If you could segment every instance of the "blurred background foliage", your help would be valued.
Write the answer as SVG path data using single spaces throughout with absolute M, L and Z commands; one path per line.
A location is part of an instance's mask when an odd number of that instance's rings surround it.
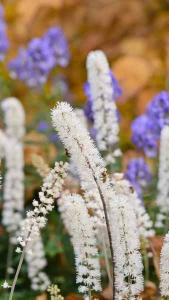
M 10 46 L 6 59 L 0 65 L 0 100 L 8 96 L 14 96 L 20 99 L 26 111 L 27 124 L 27 133 L 25 138 L 26 184 L 26 201 L 28 206 L 37 194 L 41 181 L 31 163 L 32 154 L 36 153 L 41 154 L 51 166 L 54 160 L 59 158 L 57 154 L 61 155 L 53 140 L 49 139 L 50 129 L 47 134 L 39 133 L 37 129 L 40 120 L 45 120 L 50 123 L 50 110 L 57 100 L 67 100 L 74 106 L 83 106 L 86 100 L 83 88 L 86 78 L 85 60 L 89 50 L 102 49 L 107 55 L 113 71 L 123 90 L 123 94 L 118 101 L 117 105 L 120 111 L 121 147 L 125 153 L 123 157 L 125 167 L 129 157 L 138 156 L 130 140 L 130 126 L 132 119 L 144 112 L 146 105 L 155 94 L 162 90 L 169 90 L 169 37 L 168 33 L 169 23 L 169 1 L 165 0 L 96 0 L 92 1 L 88 0 L 5 0 L 0 2 L 4 7 Z M 7 66 L 7 62 L 16 55 L 19 47 L 24 46 L 34 37 L 41 36 L 49 27 L 58 25 L 62 28 L 68 40 L 71 56 L 70 63 L 67 68 L 59 68 L 51 73 L 47 83 L 39 90 L 31 89 L 18 80 L 14 80 L 10 78 Z M 50 217 L 49 225 L 44 233 L 45 249 L 49 264 L 48 269 L 54 283 L 59 283 L 64 295 L 75 291 L 74 280 L 73 253 L 60 220 L 53 212 Z M 32 292 L 24 292 L 29 290 L 29 283 L 26 275 L 24 275 L 18 285 L 16 299 L 32 299 Z M 0 257 L 5 259 L 5 246 L 7 238 L 2 227 L 0 227 L 1 242 Z M 1 280 L 3 280 L 5 262 L 0 268 Z M 23 267 L 22 273 L 26 274 Z M 6 298 L 1 295 L 1 300 Z M 43 296 L 38 300 L 44 300 Z

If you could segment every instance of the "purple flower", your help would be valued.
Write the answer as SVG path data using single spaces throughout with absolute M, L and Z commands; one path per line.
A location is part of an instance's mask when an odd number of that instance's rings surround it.
M 125 176 L 130 182 L 135 189 L 139 197 L 143 196 L 142 195 L 142 189 L 146 187 L 150 182 L 152 178 L 152 176 L 150 170 L 148 166 L 143 158 L 134 158 L 136 159 L 131 159 L 128 164 L 127 169 L 125 173 Z
M 58 142 L 59 138 L 56 132 L 51 132 L 48 136 L 48 137 L 50 141 L 50 142 L 54 143 Z
M 158 126 L 153 122 L 151 120 L 147 115 L 143 115 L 138 117 L 133 121 L 132 126 L 132 140 L 134 144 L 139 148 L 137 149 L 143 150 L 147 156 L 152 157 L 156 156 L 157 152 L 157 142 L 159 138 L 160 134 Z
M 38 123 L 37 130 L 42 133 L 43 133 L 49 130 L 50 128 L 49 124 L 45 121 L 41 121 Z
M 84 111 L 87 118 L 92 122 L 93 122 L 93 115 L 92 106 L 92 102 L 93 102 L 91 93 L 90 89 L 90 85 L 89 82 L 86 82 L 84 85 L 84 91 L 87 97 L 87 102 L 84 108 Z
M 6 31 L 6 26 L 4 18 L 4 12 L 3 7 L 4 6 L 0 5 L 0 60 L 1 62 L 4 58 L 7 51 L 9 47 L 9 42 Z
M 59 65 L 63 67 L 66 67 L 68 64 L 70 59 L 70 55 L 68 47 L 67 41 L 65 38 L 63 31 L 58 27 L 51 27 L 46 33 L 43 38 L 48 45 L 55 60 L 55 65 Z
M 165 125 L 169 125 L 169 93 L 164 91 L 162 91 L 154 97 L 148 106 L 146 113 L 146 114 L 136 118 L 132 124 L 132 140 L 135 145 L 141 150 L 144 150 L 145 154 L 150 157 L 155 157 L 157 153 L 158 141 L 160 137 L 161 130 Z
M 18 56 L 9 63 L 9 67 L 12 78 L 17 78 L 23 81 L 30 87 L 38 87 L 44 84 L 47 80 L 49 74 L 52 69 L 57 65 L 65 66 L 68 62 L 68 48 L 65 48 L 67 44 L 62 32 L 60 29 L 58 29 L 59 33 L 57 43 L 53 35 L 53 45 L 52 42 L 52 33 L 54 28 L 52 28 L 41 38 L 35 38 L 29 43 L 27 48 L 19 50 Z M 56 27 L 54 31 L 56 31 Z
M 93 118 L 92 105 L 93 101 L 89 82 L 86 82 L 84 85 L 84 91 L 87 98 L 87 102 L 84 108 L 84 111 L 86 116 L 89 120 L 93 122 Z M 113 97 L 112 101 L 114 101 L 119 97 L 122 95 L 122 90 L 119 84 L 112 71 L 110 71 L 110 74 L 112 82 L 113 93 Z
M 160 130 L 166 125 L 169 125 L 169 93 L 164 91 L 162 91 L 154 97 L 149 105 L 147 110 L 147 114 L 152 121 L 157 125 L 158 125 Z

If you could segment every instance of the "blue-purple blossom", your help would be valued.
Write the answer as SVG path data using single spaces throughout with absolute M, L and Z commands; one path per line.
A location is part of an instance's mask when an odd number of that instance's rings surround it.
M 92 106 L 92 102 L 93 102 L 91 93 L 90 89 L 90 85 L 89 82 L 86 82 L 84 85 L 84 90 L 85 94 L 87 97 L 87 101 L 85 106 L 84 109 L 85 114 L 88 119 L 92 122 L 93 122 L 93 115 Z
M 54 130 L 53 132 L 53 127 L 48 122 L 44 120 L 42 120 L 38 123 L 37 128 L 37 129 L 40 133 L 44 133 L 46 135 L 50 142 L 55 143 L 58 141 L 58 136 Z
M 69 58 L 69 53 L 67 43 L 62 31 L 56 27 L 49 29 L 42 38 L 34 38 L 28 45 L 26 49 L 21 48 L 19 51 L 18 56 L 9 63 L 9 67 L 12 78 L 17 78 L 23 81 L 30 87 L 37 87 L 42 85 L 46 82 L 49 75 L 52 69 L 58 65 L 65 66 L 68 64 Z M 52 33 L 55 34 L 55 40 L 54 38 L 52 43 Z M 56 31 L 58 31 L 57 40 L 56 37 Z
M 130 160 L 127 166 L 127 169 L 125 173 L 125 177 L 129 180 L 133 187 L 136 191 L 139 197 L 142 197 L 142 191 L 150 182 L 152 178 L 152 176 L 149 168 L 147 164 L 143 158 L 136 158 Z
M 162 91 L 153 98 L 149 105 L 147 110 L 147 114 L 152 121 L 159 127 L 159 132 L 165 125 L 169 125 L 169 92 Z
M 50 128 L 49 124 L 45 121 L 41 121 L 38 123 L 37 130 L 42 133 L 47 132 Z
M 162 91 L 154 97 L 148 106 L 148 107 L 145 114 L 135 119 L 133 123 L 132 124 L 132 140 L 135 145 L 141 150 L 144 150 L 145 154 L 150 157 L 155 157 L 157 153 L 158 143 L 160 136 L 161 130 L 164 126 L 169 125 L 169 93 L 164 91 Z
M 132 142 L 136 145 L 138 149 L 143 150 L 147 156 L 152 157 L 156 156 L 157 152 L 157 144 L 159 137 L 159 133 L 160 135 L 158 128 L 147 115 L 141 115 L 134 120 L 132 124 Z
M 63 67 L 66 67 L 68 64 L 70 59 L 70 55 L 68 47 L 67 41 L 65 38 L 63 31 L 58 27 L 51 27 L 46 33 L 43 38 L 48 45 L 51 50 L 52 55 L 55 60 L 55 65 L 59 65 Z
M 89 82 L 86 82 L 84 85 L 84 91 L 87 98 L 87 102 L 84 108 L 84 111 L 87 118 L 91 121 L 93 121 L 93 117 L 92 106 L 93 101 Z M 122 90 L 119 84 L 112 71 L 110 71 L 111 81 L 112 79 L 113 96 L 112 101 L 114 101 L 119 97 L 122 95 Z
M 4 6 L 0 5 L 0 60 L 1 62 L 4 58 L 9 47 L 9 42 L 6 31 L 6 26 L 4 16 L 4 12 L 3 7 Z

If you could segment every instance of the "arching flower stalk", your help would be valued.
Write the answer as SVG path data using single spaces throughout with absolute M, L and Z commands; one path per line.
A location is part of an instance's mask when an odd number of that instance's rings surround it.
M 80 179 L 81 186 L 85 192 L 85 198 L 94 199 L 93 203 L 90 201 L 91 203 L 95 205 L 95 211 L 99 216 L 102 224 L 106 224 L 108 235 L 112 262 L 114 262 L 113 255 L 113 250 L 112 246 L 109 220 L 108 213 L 108 205 L 111 200 L 113 200 L 114 195 L 114 191 L 110 185 L 110 181 L 107 175 L 104 163 L 98 151 L 91 140 L 87 131 L 82 125 L 74 112 L 69 104 L 64 102 L 58 104 L 56 108 L 52 112 L 52 118 L 54 126 L 58 132 L 61 139 L 64 144 L 66 149 L 70 155 L 72 160 L 76 166 L 77 171 L 79 175 Z M 114 285 L 113 285 L 113 298 L 115 294 Z
M 113 97 L 115 100 L 115 92 L 112 83 L 111 75 L 110 70 L 107 59 L 105 55 L 102 51 L 97 50 L 90 52 L 87 58 L 88 81 L 90 85 L 92 97 L 93 99 L 92 106 L 94 122 L 94 128 L 96 132 L 96 142 L 99 149 L 104 154 L 107 164 L 114 163 L 115 159 L 122 154 L 118 147 L 119 137 L 119 128 L 117 110 L 116 106 L 115 101 L 112 101 Z
M 84 295 L 89 294 L 90 297 L 92 291 L 100 291 L 101 287 L 100 282 L 101 278 L 99 261 L 98 252 L 96 244 L 96 240 L 95 235 L 93 228 L 93 223 L 89 214 L 87 210 L 85 202 L 81 196 L 77 194 L 67 195 L 65 194 L 62 198 L 62 216 L 65 225 L 71 237 L 71 240 L 74 248 L 76 269 L 77 274 L 76 281 L 79 285 L 79 292 L 83 293 Z
M 158 183 L 158 187 L 157 185 L 158 191 L 157 200 L 157 204 L 159 208 L 160 212 L 159 216 L 157 218 L 157 224 L 155 225 L 159 225 L 160 222 L 163 227 L 163 222 L 165 223 L 166 221 L 166 219 L 169 214 L 169 126 L 165 126 L 162 130 L 161 132 L 160 143 L 159 166 Z M 165 224 L 166 226 L 166 231 L 168 230 L 167 225 L 168 224 Z
M 132 206 L 129 202 L 128 196 L 123 195 L 119 195 L 115 200 L 111 201 L 110 205 L 111 223 L 111 227 L 112 241 L 114 250 L 115 270 L 116 297 L 117 300 L 128 299 L 137 299 L 138 295 L 142 292 L 143 288 L 143 278 L 142 273 L 143 267 L 141 259 L 141 255 L 139 250 L 140 246 L 139 240 L 139 236 L 137 228 L 137 223 L 134 211 Z
M 54 205 L 54 199 L 58 198 L 60 195 L 68 167 L 67 163 L 60 162 L 60 163 L 56 162 L 54 167 L 44 181 L 40 192 L 39 193 L 39 203 L 37 200 L 33 200 L 33 204 L 34 208 L 32 211 L 28 211 L 26 215 L 26 219 L 21 223 L 21 230 L 20 235 L 18 238 L 18 242 L 20 246 L 15 250 L 18 252 L 22 252 L 18 266 L 12 286 L 9 300 L 12 300 L 15 287 L 20 271 L 26 252 L 29 247 L 29 243 L 35 241 L 39 235 L 40 230 L 46 226 L 47 220 L 47 214 L 53 209 Z
M 169 296 L 169 233 L 167 233 L 165 237 L 161 252 L 160 265 L 160 285 L 161 295 L 166 297 Z
M 4 131 L 5 135 L 6 142 L 4 144 L 4 156 L 6 164 L 6 172 L 4 180 L 4 204 L 2 218 L 2 222 L 6 228 L 10 235 L 10 240 L 13 244 L 17 241 L 15 235 L 19 227 L 22 217 L 24 206 L 24 165 L 23 140 L 25 132 L 25 115 L 24 110 L 21 103 L 15 98 L 7 98 L 2 102 L 1 106 L 4 113 L 4 121 L 6 126 Z

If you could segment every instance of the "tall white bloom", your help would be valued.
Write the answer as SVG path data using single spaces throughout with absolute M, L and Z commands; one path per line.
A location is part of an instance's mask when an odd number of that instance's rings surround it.
M 84 201 L 82 197 L 76 193 L 72 195 L 66 195 L 61 199 L 65 204 L 64 213 L 62 210 L 62 216 L 67 229 L 71 237 L 71 240 L 74 248 L 75 256 L 76 270 L 77 274 L 76 281 L 79 285 L 79 292 L 86 294 L 91 290 L 96 291 L 101 291 L 100 279 L 101 280 L 100 268 L 95 236 L 93 229 L 93 224 L 89 215 Z
M 115 200 L 111 201 L 110 205 L 111 223 L 111 227 L 112 241 L 114 250 L 115 272 L 116 295 L 116 299 L 120 300 L 125 299 L 135 299 L 136 295 L 137 297 L 143 289 L 143 278 L 142 273 L 143 267 L 141 259 L 141 255 L 139 249 L 140 245 L 139 240 L 139 236 L 137 228 L 137 224 L 135 214 L 132 206 L 129 202 L 128 196 L 124 195 L 119 195 Z
M 24 110 L 21 103 L 15 98 L 7 98 L 2 102 L 1 106 L 4 113 L 4 119 L 6 127 L 4 131 L 5 135 L 6 142 L 4 144 L 4 156 L 6 164 L 6 172 L 4 180 L 4 203 L 2 221 L 6 227 L 11 236 L 16 232 L 22 219 L 22 215 L 24 207 L 24 160 L 23 139 L 25 131 L 25 115 Z M 10 240 L 15 243 L 15 238 Z
M 110 184 L 110 180 L 108 177 L 104 164 L 104 162 L 89 135 L 87 130 L 80 122 L 75 112 L 74 112 L 69 104 L 65 102 L 60 102 L 57 106 L 53 111 L 52 114 L 53 123 L 60 136 L 60 137 L 71 157 L 71 159 L 76 166 L 82 188 L 85 192 L 85 199 L 87 199 L 88 207 L 93 209 L 98 220 L 104 225 L 106 220 L 107 226 L 109 226 L 106 205 L 108 205 L 110 199 L 112 200 L 114 196 L 114 191 Z
M 161 295 L 164 296 L 169 296 L 169 233 L 167 233 L 165 237 L 161 252 L 160 267 L 160 285 Z
M 89 209 L 91 204 L 91 207 L 94 212 L 96 220 L 96 227 L 99 221 L 101 226 L 106 226 L 109 241 L 109 245 L 111 253 L 112 262 L 113 264 L 113 250 L 111 240 L 109 214 L 109 210 L 108 206 L 110 201 L 112 201 L 115 195 L 113 188 L 111 187 L 110 180 L 105 169 L 104 162 L 89 135 L 87 130 L 80 122 L 75 112 L 74 112 L 69 104 L 65 102 L 60 102 L 57 106 L 52 113 L 52 117 L 53 123 L 57 130 L 61 139 L 64 144 L 66 149 L 70 155 L 73 162 L 76 166 L 77 171 L 80 178 L 81 187 L 85 192 L 85 199 L 88 199 L 88 207 Z M 115 288 L 114 283 L 112 288 Z
M 169 212 L 169 126 L 165 126 L 162 130 L 161 132 L 160 143 L 159 165 L 158 184 L 158 189 L 157 204 L 159 207 L 161 213 L 168 214 Z
M 99 50 L 90 52 L 87 58 L 88 81 L 90 85 L 93 101 L 92 105 L 94 121 L 94 127 L 96 131 L 96 139 L 97 145 L 100 151 L 105 151 L 107 154 L 106 159 L 108 163 L 114 162 L 115 157 L 121 154 L 118 148 L 119 136 L 119 128 L 117 112 L 115 101 L 113 101 L 114 96 L 114 92 L 111 78 L 109 65 L 107 59 L 105 55 L 102 51 Z
M 136 216 L 137 226 L 141 241 L 143 239 L 145 239 L 154 236 L 155 233 L 153 227 L 153 223 L 150 218 L 150 217 L 141 201 L 138 197 L 136 192 L 130 184 L 129 180 L 124 179 L 123 174 L 117 173 L 116 172 L 113 176 L 112 181 L 115 190 L 118 196 L 119 195 L 125 195 L 126 198 L 127 196 L 129 202 L 132 206 L 134 210 Z
M 96 213 L 103 219 L 104 218 L 103 209 L 103 201 L 105 202 L 114 195 L 113 190 L 110 185 L 110 181 L 107 175 L 104 162 L 90 137 L 86 128 L 81 123 L 76 114 L 68 103 L 64 102 L 60 102 L 57 106 L 52 113 L 52 117 L 53 123 L 60 136 L 61 139 L 70 155 L 72 160 L 76 166 L 77 171 L 81 181 L 81 185 L 85 193 L 85 197 L 89 199 L 89 200 L 94 199 L 94 202 L 90 201 L 91 206 L 95 208 Z

